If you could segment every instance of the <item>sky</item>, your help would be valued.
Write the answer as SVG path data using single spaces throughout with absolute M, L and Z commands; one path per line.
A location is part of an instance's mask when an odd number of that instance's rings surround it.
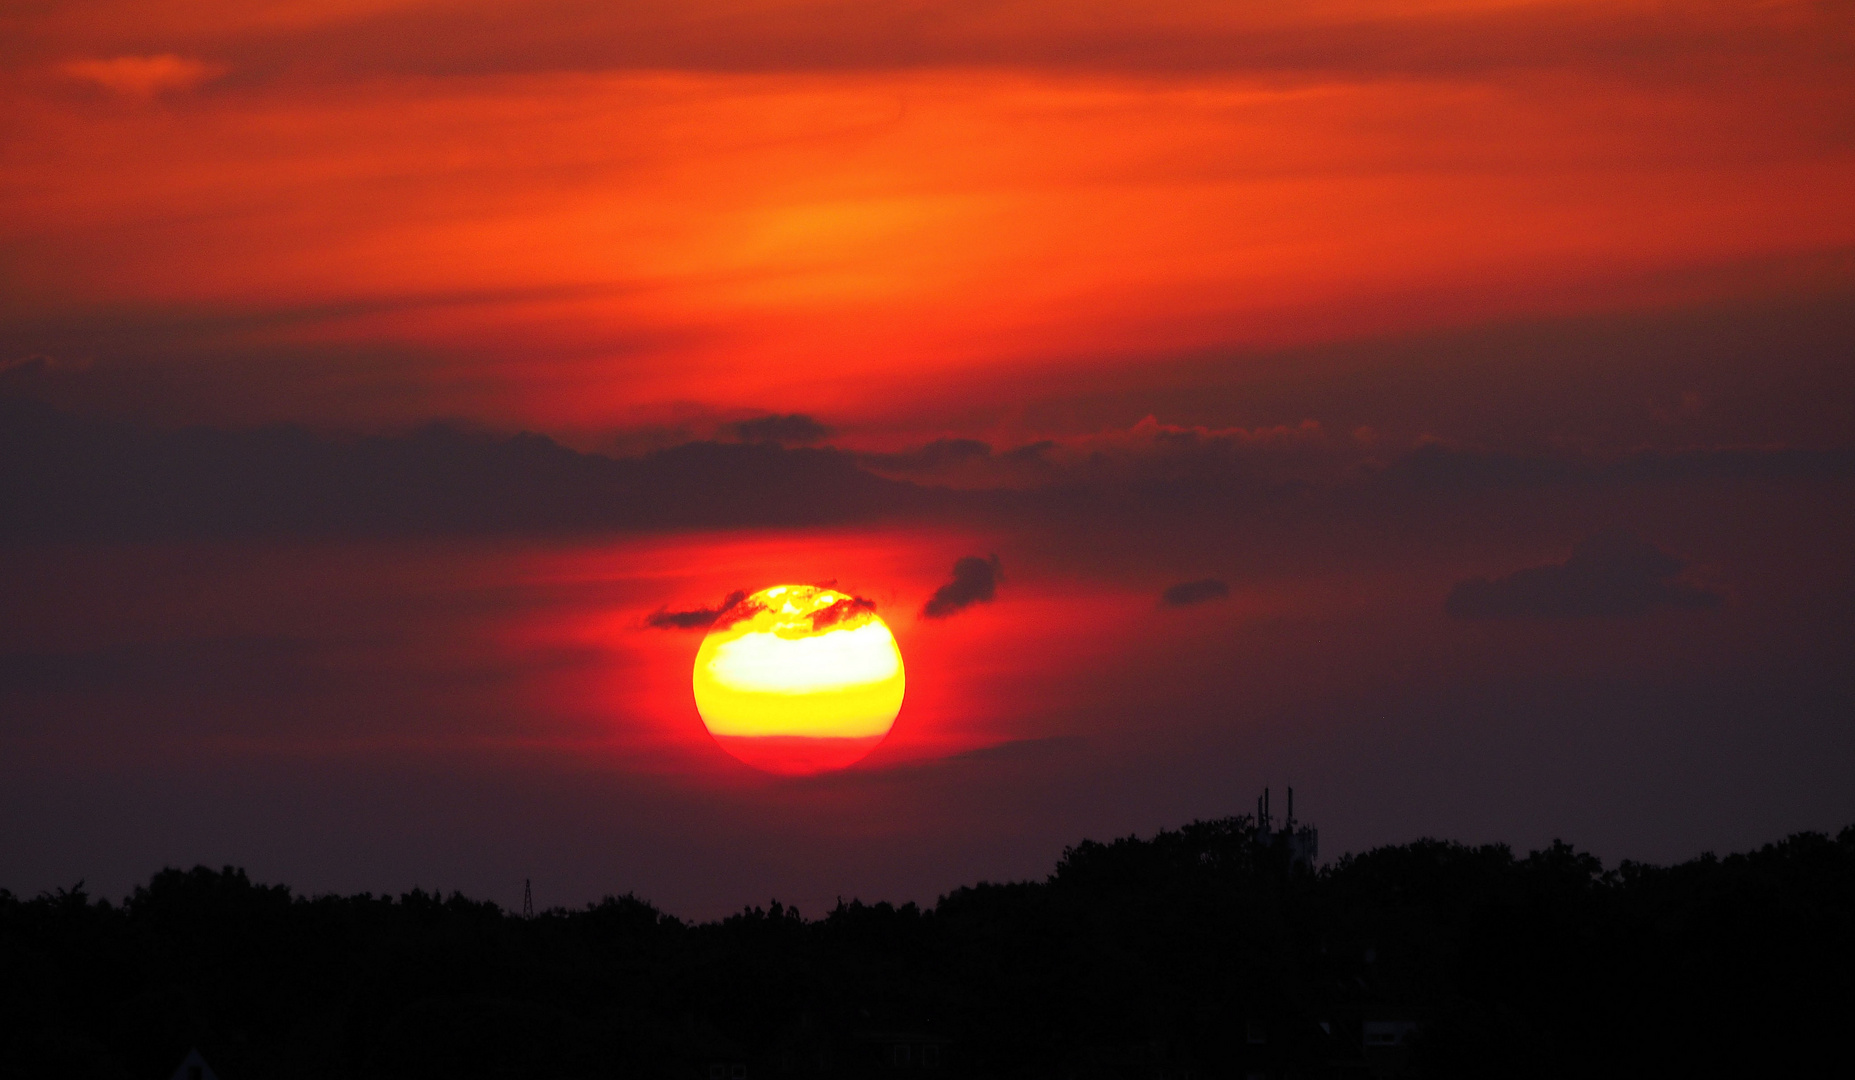
M 544 907 L 629 891 L 701 918 L 777 897 L 815 914 L 842 897 L 928 901 L 959 884 L 1042 875 L 1067 844 L 1250 810 L 1261 787 L 1294 787 L 1326 858 L 1425 835 L 1536 846 L 1560 836 L 1605 857 L 1666 861 L 1855 822 L 1855 369 L 1855 8 L 1839 0 L 1746 2 L 872 3 L 358 0 L 161 4 L 35 0 L 0 11 L 0 770 L 0 886 L 27 895 L 80 880 L 116 896 L 165 865 L 232 864 L 304 892 L 452 888 L 513 905 L 527 877 Z M 906 658 L 909 691 L 890 738 L 852 769 L 797 780 L 755 773 L 703 731 L 688 685 L 701 630 L 672 618 L 778 582 L 830 580 L 876 602 Z M 997 570 L 990 598 L 924 610 L 964 558 Z

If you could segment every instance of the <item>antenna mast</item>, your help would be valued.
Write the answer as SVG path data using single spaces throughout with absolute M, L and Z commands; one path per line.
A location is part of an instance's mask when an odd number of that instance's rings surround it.
M 531 920 L 534 916 L 531 880 L 524 878 L 523 917 Z

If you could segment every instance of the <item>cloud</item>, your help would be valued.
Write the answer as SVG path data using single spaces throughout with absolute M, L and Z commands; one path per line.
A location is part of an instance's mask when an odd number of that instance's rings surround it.
M 848 522 L 938 504 L 934 495 L 908 483 L 880 478 L 862 470 L 853 455 L 831 449 L 692 442 L 631 459 L 579 452 L 533 432 L 504 436 L 454 425 L 430 425 L 405 434 L 354 439 L 324 437 L 290 425 L 240 430 L 193 428 L 173 431 L 74 417 L 28 399 L 0 396 L 0 543 L 42 540 L 145 540 L 194 536 L 581 533 L 641 528 L 787 526 Z
M 1430 491 L 1472 491 L 1500 488 L 1531 487 L 1594 478 L 1595 470 L 1587 463 L 1555 458 L 1530 457 L 1506 452 L 1460 448 L 1435 440 L 1426 440 L 1396 461 L 1380 475 L 1392 484 Z
M 1376 512 L 1494 489 L 1633 490 L 1679 483 L 1823 483 L 1855 478 L 1855 449 L 1733 448 L 1638 454 L 1612 460 L 1576 455 L 1527 456 L 1425 446 L 1385 467 L 1348 466 L 1315 427 L 1213 432 L 1143 425 L 1136 438 L 1090 439 L 1086 457 L 1067 444 L 1035 444 L 1036 464 L 973 475 L 943 489 L 941 473 L 882 476 L 866 455 L 830 447 L 789 447 L 774 443 L 692 441 L 631 457 L 578 451 L 535 433 L 504 435 L 455 424 L 434 424 L 396 435 L 338 438 L 291 426 L 167 429 L 73 415 L 28 395 L 50 362 L 31 355 L 0 374 L 0 544 L 58 541 L 150 541 L 191 537 L 581 534 L 646 529 L 809 526 L 980 513 L 1021 520 L 1058 516 L 1185 515 L 1200 523 L 1259 506 L 1329 506 Z M 956 612 L 974 587 L 989 596 L 994 579 L 956 580 L 935 612 Z M 942 457 L 960 458 L 960 441 L 946 439 Z M 1008 455 L 969 459 L 996 465 Z
M 1162 423 L 1150 414 L 1131 426 L 1028 442 L 1000 452 L 981 440 L 953 437 L 937 439 L 916 448 L 896 452 L 863 454 L 859 460 L 876 473 L 963 488 L 998 487 L 1021 489 L 1029 487 L 1155 489 L 1187 485 L 1260 490 L 1318 475 L 1337 476 L 1357 455 L 1348 447 L 1337 447 L 1317 421 L 1257 428 L 1184 426 Z
M 646 625 L 653 628 L 671 630 L 706 629 L 716 622 L 719 617 L 741 603 L 747 596 L 746 590 L 737 590 L 731 593 L 715 608 L 700 608 L 684 611 L 671 611 L 661 608 L 647 617 Z
M 805 445 L 818 442 L 833 434 L 833 429 L 808 415 L 794 414 L 773 414 L 732 424 L 729 429 L 743 442 Z
M 1181 607 L 1228 598 L 1230 590 L 1228 584 L 1218 579 L 1203 579 L 1176 584 L 1164 590 L 1160 599 L 1161 607 Z
M 1022 445 L 999 455 L 1000 460 L 1013 463 L 1041 461 L 1045 454 L 1057 448 L 1059 444 L 1055 440 L 1045 439 Z
M 145 56 L 122 56 L 106 59 L 72 61 L 59 66 L 65 75 L 129 97 L 151 98 L 164 93 L 190 89 L 218 77 L 226 71 L 223 67 L 171 54 Z
M 331 74 L 483 75 L 493 73 L 624 69 L 866 71 L 927 66 L 1294 75 L 1458 75 L 1570 67 L 1668 78 L 1712 74 L 1748 57 L 1782 56 L 1806 70 L 1834 69 L 1848 18 L 1832 4 L 1596 5 L 1567 0 L 1528 3 L 1417 5 L 1389 0 L 1310 5 L 1231 4 L 1189 0 L 1161 5 L 1112 7 L 1034 0 L 1005 4 L 823 3 L 818 0 L 639 0 L 621 5 L 549 0 L 519 6 L 445 0 L 436 3 L 298 5 L 287 20 L 251 14 L 252 5 L 204 3 L 185 16 L 136 14 L 124 5 L 105 6 L 87 18 L 50 3 L 43 14 L 13 19 L 27 43 L 85 33 L 95 38 L 162 33 L 165 40 L 230 41 L 262 67 L 302 54 L 318 56 Z
M 844 597 L 828 607 L 815 612 L 811 616 L 814 632 L 845 621 L 865 612 L 873 613 L 876 609 L 875 601 L 862 597 Z
M 735 590 L 714 608 L 699 608 L 686 611 L 671 611 L 661 608 L 647 617 L 645 625 L 653 628 L 671 630 L 706 629 L 717 626 L 724 627 L 752 617 L 765 607 L 760 601 L 747 602 L 748 593 L 744 590 Z M 875 612 L 877 605 L 872 599 L 856 596 L 844 596 L 835 603 L 809 615 L 815 632 L 852 619 L 865 612 Z
M 1042 452 L 1041 458 L 1090 483 L 1120 485 L 1153 491 L 1180 487 L 1258 492 L 1335 475 L 1356 455 L 1350 446 L 1332 441 L 1320 423 L 1311 419 L 1292 425 L 1214 428 L 1163 423 L 1150 414 L 1130 427 L 1106 430 L 1075 439 L 1059 440 L 1056 447 Z
M 998 557 L 994 554 L 986 558 L 965 555 L 956 561 L 953 568 L 953 580 L 938 588 L 922 609 L 923 617 L 933 619 L 946 618 L 975 603 L 988 602 L 994 599 L 997 584 L 1003 577 Z
M 990 459 L 993 455 L 993 449 L 988 443 L 970 438 L 943 438 L 931 441 L 916 449 L 890 453 L 870 453 L 863 455 L 863 460 L 870 465 L 883 470 L 904 473 L 927 472 Z
M 1611 530 L 1580 542 L 1565 563 L 1526 568 L 1494 580 L 1477 576 L 1454 585 L 1444 607 L 1450 615 L 1467 618 L 1534 617 L 1616 617 L 1641 615 L 1658 606 L 1685 608 L 1713 608 L 1723 603 L 1720 595 L 1677 579 L 1685 563 L 1632 533 Z
M 926 484 L 963 490 L 1002 489 L 1020 490 L 1050 483 L 1060 478 L 1057 463 L 1046 456 L 1060 445 L 1055 440 L 1042 440 L 998 452 L 986 441 L 964 437 L 943 437 L 909 449 L 886 452 L 865 452 L 858 457 L 861 464 L 876 474 Z
M 83 372 L 91 366 L 87 360 L 69 361 L 43 353 L 33 353 L 0 360 L 0 393 L 30 393 L 33 388 L 55 373 Z
M 1367 481 L 1391 488 L 1405 488 L 1439 494 L 1473 494 L 1485 491 L 1550 487 L 1655 484 L 1700 480 L 1831 480 L 1855 475 L 1855 448 L 1808 449 L 1795 447 L 1717 447 L 1670 452 L 1645 451 L 1610 460 L 1580 455 L 1545 456 L 1455 447 L 1430 439 L 1385 468 L 1368 472 Z

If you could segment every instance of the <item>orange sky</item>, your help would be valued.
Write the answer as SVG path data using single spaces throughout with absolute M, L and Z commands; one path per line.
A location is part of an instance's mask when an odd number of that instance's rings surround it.
M 975 385 L 1001 400 L 1064 375 L 1107 372 L 1127 384 L 1170 357 L 1366 339 L 1507 319 L 1660 308 L 1843 281 L 1855 234 L 1851 8 L 1833 3 L 1433 3 L 1209 4 L 600 4 L 557 1 L 514 8 L 445 2 L 49 3 L 1 18 L 0 363 L 43 355 L 57 368 L 177 371 L 206 418 L 379 424 L 450 414 L 570 433 L 691 414 L 787 409 L 878 425 L 958 404 Z

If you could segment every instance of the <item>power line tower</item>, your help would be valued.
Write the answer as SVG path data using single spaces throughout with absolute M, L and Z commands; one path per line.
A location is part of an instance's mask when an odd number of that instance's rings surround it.
M 531 920 L 534 916 L 531 880 L 524 878 L 523 917 Z

